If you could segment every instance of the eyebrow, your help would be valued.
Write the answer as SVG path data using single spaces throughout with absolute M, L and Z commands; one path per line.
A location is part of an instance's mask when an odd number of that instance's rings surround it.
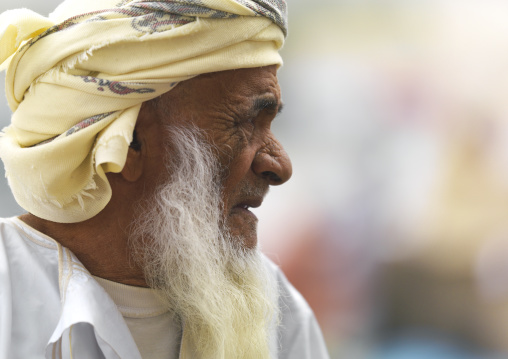
M 277 114 L 281 113 L 284 106 L 284 104 L 283 103 L 279 103 L 275 98 L 271 97 L 263 97 L 255 99 L 254 103 L 252 107 L 252 112 L 258 113 L 266 109 L 273 111 L 277 110 Z

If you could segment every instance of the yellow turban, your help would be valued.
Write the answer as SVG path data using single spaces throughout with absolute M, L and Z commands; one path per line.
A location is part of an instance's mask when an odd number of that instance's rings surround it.
M 282 63 L 278 50 L 282 47 L 286 30 L 286 6 L 283 0 L 66 0 L 47 18 L 25 9 L 9 11 L 0 15 L 0 63 L 6 69 L 6 92 L 9 105 L 13 112 L 11 125 L 0 135 L 0 156 L 4 163 L 9 184 L 18 203 L 26 210 L 39 217 L 56 222 L 67 223 L 84 221 L 98 214 L 111 199 L 111 189 L 105 173 L 122 171 L 141 104 L 170 90 L 179 82 L 204 73 L 240 68 L 257 67 Z

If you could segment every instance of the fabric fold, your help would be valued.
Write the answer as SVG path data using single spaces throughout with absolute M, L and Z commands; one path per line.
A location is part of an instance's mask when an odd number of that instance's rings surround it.
M 60 277 L 59 283 L 61 295 L 62 307 L 59 320 L 49 340 L 45 350 L 46 358 L 60 358 L 64 359 L 81 358 L 115 358 L 142 359 L 127 326 L 115 304 L 109 296 L 77 259 L 68 249 L 58 245 Z
M 4 62 L 15 53 L 23 42 L 32 38 L 42 33 L 55 24 L 51 20 L 36 13 L 28 9 L 21 9 L 7 11 L 0 16 L 0 65 L 3 65 Z

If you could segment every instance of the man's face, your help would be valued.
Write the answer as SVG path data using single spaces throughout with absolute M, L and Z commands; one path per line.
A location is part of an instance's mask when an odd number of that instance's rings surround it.
M 267 268 L 258 248 L 256 230 L 257 219 L 247 208 L 260 206 L 269 186 L 284 183 L 291 175 L 291 165 L 288 157 L 269 129 L 280 108 L 280 92 L 274 67 L 236 70 L 203 75 L 181 83 L 158 100 L 145 104 L 139 115 L 136 132 L 141 142 L 140 150 L 131 151 L 134 170 L 125 177 L 138 178 L 133 173 L 142 173 L 142 182 L 135 181 L 135 189 L 143 188 L 143 198 L 138 204 L 134 225 L 131 231 L 130 244 L 134 259 L 140 261 L 148 286 L 159 290 L 171 311 L 185 322 L 191 339 L 203 358 L 265 358 L 269 356 L 268 331 L 278 318 L 277 285 Z
M 233 236 L 242 238 L 246 247 L 253 248 L 257 242 L 257 217 L 248 209 L 260 206 L 269 186 L 282 184 L 290 178 L 292 169 L 289 158 L 271 131 L 270 127 L 273 120 L 281 108 L 280 90 L 277 79 L 275 66 L 259 68 L 232 70 L 203 75 L 181 83 L 162 97 L 157 107 L 158 125 L 151 128 L 152 133 L 158 140 L 152 142 L 151 161 L 156 173 L 163 166 L 166 140 L 163 126 L 194 126 L 200 129 L 206 134 L 206 138 L 216 149 L 219 163 L 223 169 L 221 176 L 223 207 L 225 223 Z

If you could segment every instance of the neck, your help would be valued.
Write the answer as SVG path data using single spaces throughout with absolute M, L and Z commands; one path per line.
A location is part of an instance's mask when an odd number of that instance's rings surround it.
M 100 214 L 86 221 L 78 223 L 57 223 L 42 219 L 31 214 L 21 215 L 20 219 L 28 225 L 52 238 L 65 247 L 69 248 L 92 275 L 124 284 L 147 287 L 142 269 L 131 256 L 128 244 L 128 234 L 127 229 L 130 222 L 127 217 L 123 216 L 108 205 Z

